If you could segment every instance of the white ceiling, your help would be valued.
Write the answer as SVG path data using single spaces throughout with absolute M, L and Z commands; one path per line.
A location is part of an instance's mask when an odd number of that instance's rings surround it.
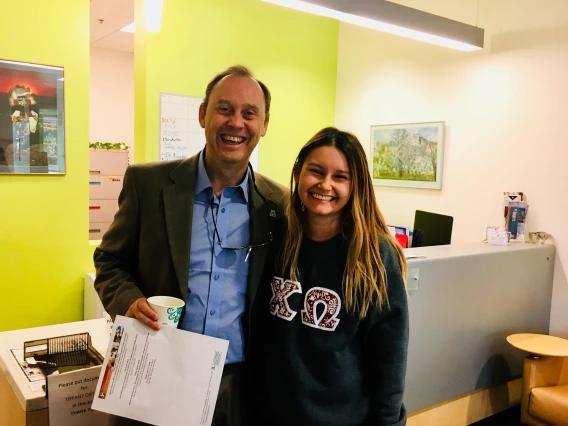
M 123 27 L 134 22 L 134 0 L 91 0 L 90 9 L 90 45 L 93 47 L 128 52 L 134 52 L 134 34 L 118 31 Z

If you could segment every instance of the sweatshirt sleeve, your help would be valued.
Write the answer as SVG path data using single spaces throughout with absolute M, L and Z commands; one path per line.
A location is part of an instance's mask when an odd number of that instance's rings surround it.
M 405 426 L 407 416 L 403 401 L 407 360 L 409 332 L 409 321 L 407 297 L 406 289 L 397 256 L 388 242 L 382 240 L 380 248 L 382 259 L 386 269 L 388 302 L 381 308 L 373 308 L 373 312 L 366 318 L 370 320 L 365 346 L 367 376 L 370 380 L 371 392 L 371 414 L 368 426 Z

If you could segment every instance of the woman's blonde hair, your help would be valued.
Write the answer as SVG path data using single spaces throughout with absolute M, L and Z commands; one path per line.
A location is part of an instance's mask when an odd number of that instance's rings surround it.
M 305 161 L 311 152 L 318 148 L 326 146 L 334 147 L 344 155 L 349 167 L 351 187 L 350 199 L 343 209 L 341 231 L 348 244 L 348 256 L 343 278 L 343 300 L 348 311 L 358 312 L 361 318 L 365 316 L 374 300 L 379 308 L 388 303 L 386 270 L 380 255 L 379 241 L 384 240 L 388 242 L 397 255 L 403 277 L 406 277 L 407 270 L 405 258 L 401 247 L 390 234 L 384 219 L 378 207 L 364 149 L 356 137 L 352 134 L 333 127 L 329 127 L 321 130 L 306 143 L 298 155 L 293 168 L 290 185 L 291 191 L 290 202 L 287 207 L 287 215 L 288 227 L 276 266 L 281 273 L 288 272 L 291 279 L 298 280 L 298 258 L 306 224 L 305 216 L 302 212 L 302 205 L 294 176 L 299 176 Z

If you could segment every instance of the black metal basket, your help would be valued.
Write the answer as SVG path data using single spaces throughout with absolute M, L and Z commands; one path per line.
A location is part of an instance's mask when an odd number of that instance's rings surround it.
M 92 345 L 90 333 L 80 333 L 77 334 L 40 339 L 24 342 L 24 359 L 27 360 L 33 358 L 36 364 L 42 371 L 46 377 L 45 392 L 48 398 L 47 377 L 56 371 L 63 372 L 103 364 L 104 358 Z

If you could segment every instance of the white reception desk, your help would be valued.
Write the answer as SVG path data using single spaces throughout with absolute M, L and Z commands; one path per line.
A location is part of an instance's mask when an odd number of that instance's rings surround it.
M 510 334 L 522 332 L 548 334 L 549 328 L 555 249 L 554 245 L 541 245 L 513 243 L 508 246 L 494 246 L 482 242 L 406 249 L 405 252 L 426 256 L 419 259 L 408 259 L 409 277 L 410 338 L 405 400 L 408 411 L 414 413 L 473 392 L 509 382 L 521 376 L 524 354 L 508 345 L 505 338 Z M 498 411 L 507 404 L 488 401 Z M 500 396 L 516 399 L 510 395 Z

